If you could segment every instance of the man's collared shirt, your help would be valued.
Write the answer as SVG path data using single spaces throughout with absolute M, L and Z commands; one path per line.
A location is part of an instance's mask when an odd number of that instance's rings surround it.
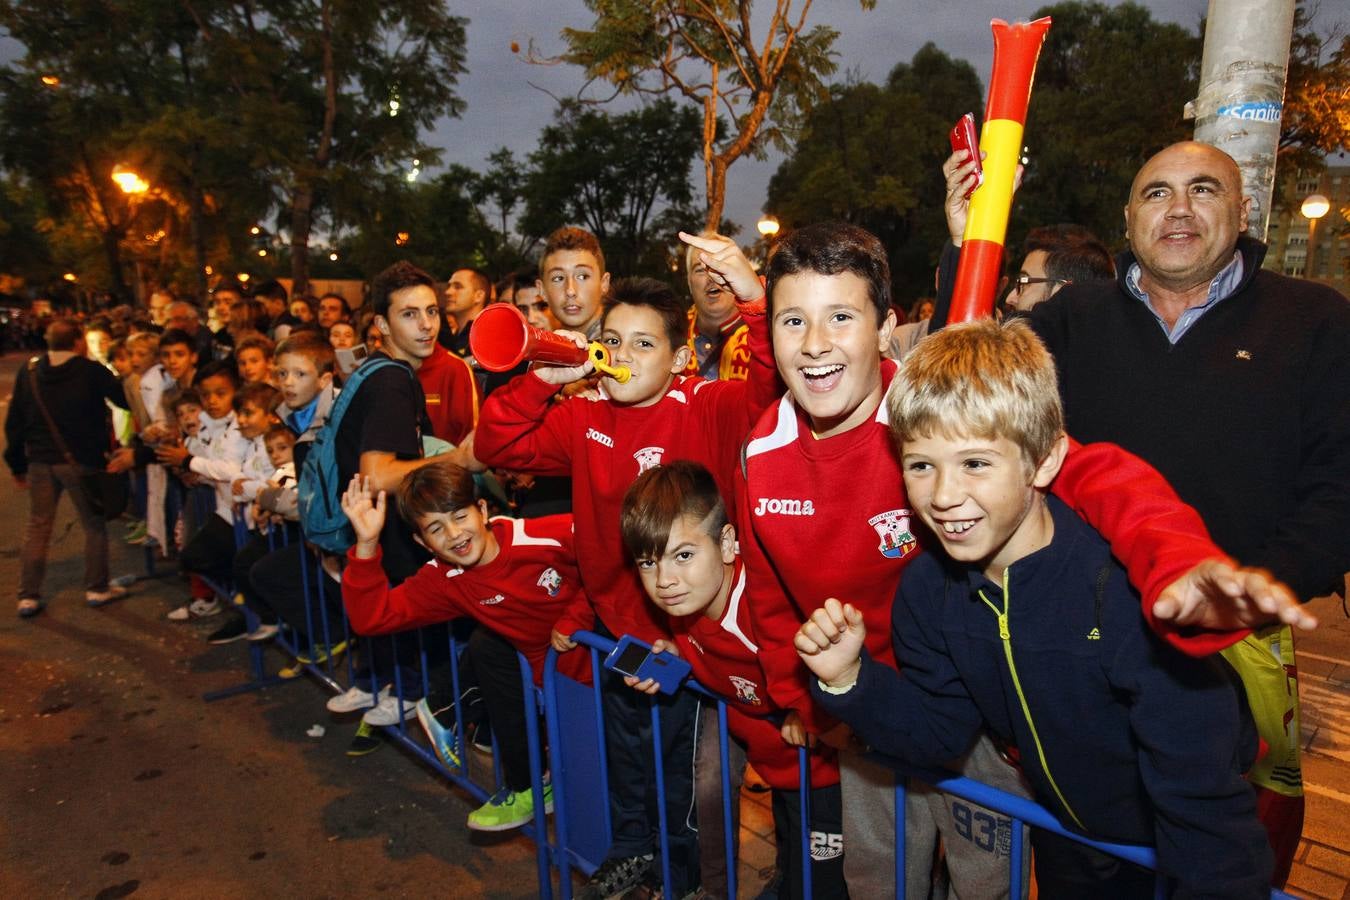
M 1244 264 L 1240 252 L 1235 251 L 1232 260 L 1211 281 L 1205 302 L 1198 306 L 1186 308 L 1170 331 L 1163 317 L 1158 314 L 1148 295 L 1140 286 L 1141 267 L 1138 262 L 1132 263 L 1126 275 L 1125 283 L 1131 294 L 1145 304 L 1167 336 L 1170 343 L 1175 345 L 1194 323 L 1221 301 L 1235 293 L 1243 278 Z

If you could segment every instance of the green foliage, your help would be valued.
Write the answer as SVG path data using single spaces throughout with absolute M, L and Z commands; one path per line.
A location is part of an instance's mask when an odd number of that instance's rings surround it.
M 787 229 L 830 218 L 850 221 L 878 234 L 890 253 L 896 298 L 903 301 L 932 293 L 932 271 L 946 233 L 941 214 L 943 187 L 939 169 L 950 151 L 945 134 L 959 115 L 981 108 L 981 83 L 970 64 L 950 58 L 930 43 L 917 52 L 910 63 L 897 64 L 884 85 L 856 82 L 831 87 L 829 101 L 817 105 L 807 118 L 794 152 L 779 168 L 769 183 L 767 207 Z
M 1283 113 L 1281 123 L 1280 164 L 1292 170 L 1321 166 L 1321 155 L 1350 150 L 1350 36 L 1343 33 L 1325 39 L 1313 29 L 1305 4 L 1296 7 Z
M 1061 222 L 1085 225 L 1109 244 L 1123 244 L 1123 209 L 1134 174 L 1148 157 L 1171 143 L 1191 138 L 1192 125 L 1183 118 L 1184 105 L 1195 97 L 1202 46 L 1200 37 L 1180 26 L 1156 22 L 1146 8 L 1129 2 L 1113 7 L 1100 3 L 1066 2 L 1038 9 L 1032 17 L 1051 16 L 1054 22 L 1041 53 L 1031 97 L 1025 140 L 1030 160 L 1013 209 L 1008 247 L 1016 247 L 1029 227 Z
M 610 83 L 618 94 L 678 94 L 697 104 L 702 113 L 702 141 L 707 199 L 706 225 L 715 226 L 721 219 L 727 168 L 743 155 L 761 156 L 769 143 L 786 150 L 807 109 L 827 96 L 824 80 L 835 72 L 833 44 L 839 33 L 825 25 L 806 26 L 812 0 L 795 7 L 793 0 L 778 0 L 770 14 L 755 16 L 753 0 L 585 0 L 596 19 L 592 29 L 566 29 L 561 33 L 568 47 L 561 59 L 583 67 L 588 79 Z M 862 7 L 872 9 L 876 0 L 862 0 Z M 730 125 L 719 130 L 721 117 Z
M 602 243 L 610 270 L 626 274 L 668 272 L 664 254 L 651 245 L 672 241 L 677 229 L 697 229 L 702 216 L 692 205 L 693 193 L 689 180 L 692 161 L 700 147 L 698 112 L 687 106 L 679 107 L 670 99 L 660 99 L 634 111 L 613 116 L 574 102 L 563 103 L 553 124 L 542 130 L 537 150 L 530 155 L 531 169 L 523 181 L 525 212 L 520 223 L 521 232 L 539 239 L 563 224 L 577 224 L 593 232 Z

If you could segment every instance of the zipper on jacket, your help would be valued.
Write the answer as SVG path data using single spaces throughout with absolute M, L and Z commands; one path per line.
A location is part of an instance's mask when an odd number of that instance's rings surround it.
M 1003 606 L 1002 612 L 987 598 L 982 590 L 976 591 L 981 601 L 995 613 L 1006 660 L 1015 690 L 1018 696 L 1022 711 L 1031 733 L 1042 769 L 1062 806 L 1080 829 L 1087 830 L 1065 798 L 1052 774 L 1041 742 L 1017 673 L 1012 650 L 1009 623 L 1009 603 L 1008 572 L 1006 568 L 1002 576 Z

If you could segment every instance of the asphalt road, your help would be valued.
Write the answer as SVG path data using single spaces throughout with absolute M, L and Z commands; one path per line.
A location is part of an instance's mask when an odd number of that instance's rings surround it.
M 20 538 L 28 500 L 6 476 L 0 480 L 0 574 L 7 602 L 0 610 L 0 897 L 166 898 L 527 897 L 536 895 L 533 845 L 520 836 L 471 836 L 463 825 L 470 801 L 394 744 L 356 760 L 344 756 L 356 720 L 331 716 L 322 706 L 328 694 L 309 680 L 208 704 L 201 695 L 243 681 L 245 652 L 241 644 L 213 647 L 203 640 L 214 625 L 174 625 L 162 617 L 187 594 L 179 578 L 140 582 L 129 599 L 100 610 L 86 609 L 80 587 L 82 536 L 70 504 L 63 500 L 49 559 L 45 613 L 24 621 L 13 615 Z M 113 574 L 144 572 L 142 552 L 113 540 Z M 0 359 L 0 401 L 6 407 L 19 357 Z M 322 739 L 305 736 L 315 723 L 327 728 Z

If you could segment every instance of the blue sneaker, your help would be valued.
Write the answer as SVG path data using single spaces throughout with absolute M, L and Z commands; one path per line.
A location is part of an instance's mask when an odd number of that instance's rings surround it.
M 426 699 L 423 698 L 417 702 L 415 709 L 416 715 L 426 734 L 437 756 L 446 767 L 453 770 L 463 770 L 464 766 L 457 748 L 457 742 L 452 732 L 444 727 L 436 718 Z

